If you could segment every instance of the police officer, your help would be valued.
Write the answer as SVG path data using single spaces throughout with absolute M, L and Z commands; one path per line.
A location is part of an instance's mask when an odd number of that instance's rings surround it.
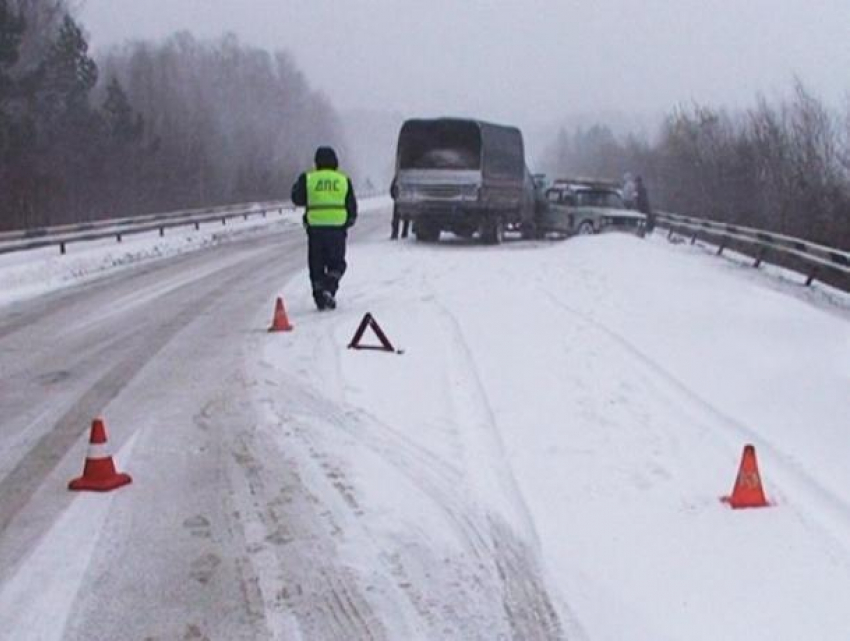
M 354 225 L 357 215 L 357 202 L 351 180 L 342 172 L 338 171 L 338 159 L 333 147 L 322 146 L 317 149 L 315 155 L 315 170 L 301 174 L 292 188 L 291 198 L 294 205 L 306 207 L 303 222 L 308 235 L 308 262 L 314 301 L 319 310 L 335 309 L 338 286 L 347 266 L 345 261 L 347 229 Z
M 650 203 L 647 189 L 643 181 L 642 177 L 639 175 L 635 177 L 635 207 L 637 211 L 644 213 L 647 217 L 646 233 L 651 233 L 655 225 L 655 218 Z

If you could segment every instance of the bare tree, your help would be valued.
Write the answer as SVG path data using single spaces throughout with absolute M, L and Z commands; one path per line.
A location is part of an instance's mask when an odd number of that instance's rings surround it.
M 773 105 L 760 96 L 753 108 L 741 113 L 730 113 L 701 105 L 678 108 L 666 117 L 655 143 L 633 137 L 622 141 L 606 134 L 604 127 L 558 133 L 549 154 L 549 168 L 557 172 L 593 171 L 599 177 L 616 179 L 624 171 L 641 172 L 653 191 L 653 202 L 662 209 L 774 230 L 837 246 L 850 248 L 850 103 L 843 121 L 824 107 L 798 80 L 789 98 Z
M 199 41 L 187 33 L 179 33 L 162 44 L 133 43 L 111 50 L 102 61 L 107 74 L 118 78 L 146 122 L 146 143 L 157 151 L 157 166 L 164 169 L 154 181 L 158 183 L 159 205 L 191 205 L 238 200 L 286 197 L 291 181 L 310 159 L 316 145 L 327 140 L 344 147 L 337 117 L 324 98 L 312 90 L 287 53 L 271 53 L 243 45 L 233 34 L 214 41 Z

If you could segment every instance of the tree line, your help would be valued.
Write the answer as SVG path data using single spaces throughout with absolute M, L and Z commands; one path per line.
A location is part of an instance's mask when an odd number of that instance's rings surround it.
M 627 171 L 641 175 L 649 188 L 653 209 L 707 218 L 788 234 L 850 251 L 850 107 L 845 114 L 834 113 L 797 81 L 788 97 L 771 101 L 760 97 L 752 108 L 734 112 L 698 104 L 677 109 L 666 116 L 654 141 L 632 135 L 618 136 L 603 124 L 571 132 L 561 130 L 547 154 L 547 169 L 557 175 L 584 175 L 619 180 Z
M 0 0 L 0 229 L 24 228 L 226 203 L 288 198 L 289 188 L 299 172 L 312 160 L 312 152 L 320 142 L 344 147 L 341 126 L 328 100 L 312 89 L 288 53 L 272 53 L 243 44 L 232 34 L 213 41 L 201 41 L 184 32 L 158 43 L 134 42 L 111 49 L 96 61 L 90 53 L 87 37 L 68 0 Z

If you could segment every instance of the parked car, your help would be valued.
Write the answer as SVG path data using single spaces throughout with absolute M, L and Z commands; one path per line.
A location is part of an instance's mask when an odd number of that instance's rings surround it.
M 641 213 L 626 209 L 620 191 L 607 181 L 595 181 L 587 179 L 559 179 L 554 182 L 552 187 L 546 190 L 546 205 L 538 213 L 536 225 L 540 234 L 553 233 L 564 236 L 592 234 L 610 230 L 628 231 L 643 237 L 646 229 L 646 216 Z
M 396 166 L 397 194 L 395 204 L 401 219 L 411 221 L 418 241 L 437 242 L 442 231 L 452 232 L 462 237 L 471 237 L 477 233 L 483 242 L 500 243 L 506 229 L 517 229 L 529 236 L 534 236 L 535 210 L 534 181 L 526 165 L 523 138 L 519 129 L 472 119 L 441 118 L 407 120 L 399 132 Z

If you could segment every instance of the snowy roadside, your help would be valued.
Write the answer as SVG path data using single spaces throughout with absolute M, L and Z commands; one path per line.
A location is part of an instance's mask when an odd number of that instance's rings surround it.
M 191 226 L 168 229 L 164 237 L 160 237 L 157 231 L 125 237 L 120 244 L 111 239 L 68 244 L 66 255 L 60 255 L 56 247 L 12 253 L 0 256 L 0 304 L 34 297 L 46 292 L 81 283 L 103 275 L 140 264 L 199 250 L 267 229 L 289 229 L 301 221 L 290 210 L 282 216 L 272 215 L 266 219 L 254 217 L 246 221 L 230 220 L 227 226 L 205 224 L 198 232 Z
M 267 218 L 255 216 L 247 220 L 231 219 L 225 226 L 207 222 L 197 231 L 191 225 L 166 230 L 164 238 L 155 231 L 144 234 L 126 236 L 121 243 L 108 239 L 68 244 L 66 255 L 60 255 L 56 247 L 0 255 L 0 305 L 34 297 L 47 292 L 78 284 L 137 265 L 176 256 L 259 234 L 301 228 L 301 211 L 284 210 L 283 216 L 271 212 Z M 363 198 L 361 209 L 367 212 L 385 207 L 388 199 L 384 197 Z
M 369 590 L 371 606 L 408 638 L 466 638 L 546 635 L 599 639 L 843 639 L 850 624 L 843 598 L 850 586 L 850 476 L 844 456 L 850 444 L 845 422 L 850 410 L 850 330 L 847 308 L 768 275 L 660 240 L 608 235 L 555 243 L 510 243 L 491 249 L 452 241 L 435 246 L 383 242 L 353 247 L 338 311 L 321 315 L 310 308 L 306 276 L 291 282 L 283 291 L 296 331 L 270 337 L 257 367 L 256 403 L 265 416 L 264 430 L 295 456 L 306 481 L 337 510 L 337 550 Z M 768 494 L 777 505 L 766 510 L 734 512 L 717 499 L 731 490 L 742 445 L 756 443 Z M 403 356 L 345 349 L 364 313 L 371 311 Z

